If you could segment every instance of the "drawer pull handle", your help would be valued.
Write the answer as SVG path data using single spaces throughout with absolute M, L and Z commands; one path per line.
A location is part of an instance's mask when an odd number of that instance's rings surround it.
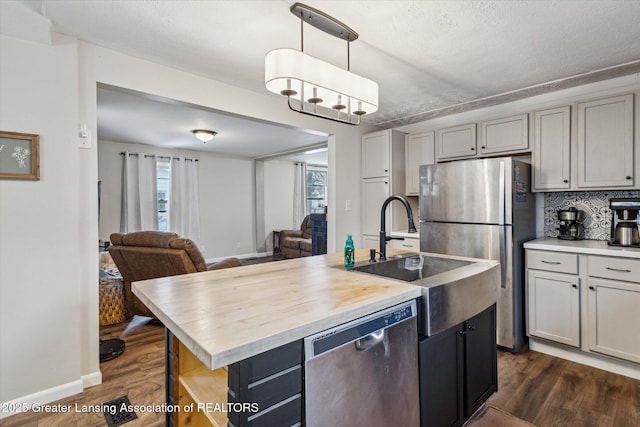
M 577 288 L 577 285 L 576 284 L 572 284 L 573 289 L 574 288 Z
M 413 245 L 407 244 L 402 244 L 403 247 L 411 248 L 412 246 Z
M 605 268 L 611 271 L 625 273 L 629 273 L 633 270 L 625 269 L 620 269 L 608 267 Z
M 557 262 L 542 260 L 541 262 L 543 263 L 557 265 L 561 264 L 561 262 Z
M 589 286 L 589 289 L 593 291 L 595 291 L 595 287 L 593 286 Z

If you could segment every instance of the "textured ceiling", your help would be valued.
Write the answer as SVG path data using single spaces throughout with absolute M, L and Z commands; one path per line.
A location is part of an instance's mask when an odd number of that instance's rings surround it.
M 523 96 L 537 87 L 539 92 L 563 86 L 556 81 L 566 79 L 564 86 L 640 71 L 640 1 L 529 0 L 521 1 L 311 1 L 304 2 L 340 20 L 359 33 L 360 38 L 350 44 L 351 70 L 380 83 L 380 106 L 378 112 L 364 118 L 369 122 L 384 127 L 398 126 L 460 109 L 476 107 L 498 96 L 499 101 Z M 54 29 L 105 47 L 268 95 L 264 85 L 264 55 L 270 50 L 283 47 L 300 48 L 300 23 L 289 11 L 290 1 L 267 0 L 255 1 L 132 1 L 128 0 L 94 1 L 42 0 L 40 12 L 50 20 Z M 346 42 L 304 25 L 305 52 L 346 68 Z

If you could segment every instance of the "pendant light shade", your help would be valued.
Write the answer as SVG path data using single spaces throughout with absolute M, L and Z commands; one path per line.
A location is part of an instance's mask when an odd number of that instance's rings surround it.
M 287 96 L 289 107 L 294 111 L 354 125 L 359 124 L 361 116 L 375 112 L 378 108 L 378 84 L 350 71 L 349 43 L 359 38 L 357 33 L 339 21 L 320 11 L 296 2 L 289 10 L 301 19 L 301 50 L 286 48 L 272 50 L 265 55 L 265 85 L 268 90 L 277 94 Z M 347 41 L 347 69 L 341 68 L 304 53 L 303 23 L 305 22 L 329 34 Z
M 345 109 L 347 113 L 359 115 L 374 113 L 378 107 L 378 86 L 375 82 L 294 49 L 283 48 L 270 51 L 265 57 L 265 83 L 268 90 L 277 94 L 285 95 L 299 102 L 303 100 L 308 103 L 325 105 L 329 108 L 337 106 L 346 107 L 332 109 Z

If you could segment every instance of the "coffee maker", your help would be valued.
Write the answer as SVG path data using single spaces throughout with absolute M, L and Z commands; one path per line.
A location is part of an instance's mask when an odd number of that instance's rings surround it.
M 557 210 L 557 214 L 559 222 L 559 228 L 558 239 L 569 240 L 580 240 L 584 239 L 584 229 L 582 223 L 585 217 L 584 211 L 579 210 L 574 207 L 562 210 Z
M 610 198 L 610 208 L 612 213 L 611 228 L 611 238 L 609 242 L 610 245 L 640 247 L 640 234 L 638 220 L 640 209 L 640 198 Z

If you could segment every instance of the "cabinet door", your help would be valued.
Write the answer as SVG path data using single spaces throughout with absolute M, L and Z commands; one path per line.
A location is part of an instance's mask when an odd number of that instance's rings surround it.
M 462 402 L 463 398 L 462 394 L 464 387 L 463 382 L 463 323 L 437 334 L 423 339 L 419 343 L 420 410 L 420 426 L 425 427 L 432 427 L 457 426 L 462 425 L 464 418 Z
M 570 188 L 570 106 L 557 108 L 534 112 L 534 122 L 533 177 L 534 181 L 533 186 L 534 191 L 540 191 Z
M 628 187 L 633 186 L 635 177 L 633 176 L 634 168 L 633 137 L 633 94 L 596 100 L 578 104 L 578 187 L 583 188 L 593 188 Z
M 579 277 L 570 275 L 537 271 L 529 269 L 527 277 L 527 331 L 529 335 L 546 339 L 580 348 L 580 300 Z
M 362 195 L 363 199 L 362 212 L 362 234 L 365 235 L 379 236 L 381 226 L 380 222 L 381 218 L 381 208 L 386 198 L 390 196 L 390 187 L 388 178 L 372 178 L 362 180 Z M 385 230 L 390 231 L 391 208 L 386 213 L 386 221 Z
M 435 164 L 435 132 L 427 132 L 425 133 L 407 135 L 405 145 L 406 190 L 406 195 L 419 195 L 419 166 L 424 165 Z
M 390 170 L 390 153 L 391 135 L 389 130 L 386 130 L 365 135 L 362 138 L 362 178 L 371 178 L 389 176 Z
M 629 283 L 589 278 L 589 288 L 587 292 L 588 346 L 589 350 L 638 363 L 640 362 L 640 284 Z
M 476 124 L 468 124 L 445 129 L 441 129 L 437 131 L 437 160 L 472 157 L 476 156 Z
M 464 323 L 465 331 L 464 335 L 465 349 L 465 389 L 464 398 L 465 418 L 470 417 L 497 389 L 497 354 L 496 331 L 496 305 L 493 306 L 468 320 Z
M 480 122 L 480 155 L 486 155 L 498 153 L 524 151 L 529 149 L 528 128 L 528 113 L 489 121 Z

